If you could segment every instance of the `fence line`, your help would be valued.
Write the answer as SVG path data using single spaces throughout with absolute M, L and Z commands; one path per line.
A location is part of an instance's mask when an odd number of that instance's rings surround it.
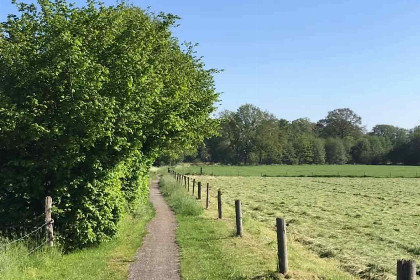
M 48 196 L 45 199 L 45 210 L 44 214 L 37 217 L 38 218 L 42 216 L 45 216 L 45 223 L 28 233 L 24 235 L 17 239 L 11 241 L 7 243 L 0 246 L 0 249 L 4 249 L 5 250 L 11 245 L 16 244 L 21 241 L 27 239 L 43 229 L 45 226 L 46 232 L 46 237 L 44 241 L 39 245 L 29 251 L 28 255 L 29 255 L 36 251 L 43 246 L 48 243 L 49 247 L 52 247 L 54 238 L 53 231 L 53 227 L 54 221 L 51 217 L 52 211 L 52 198 Z
M 278 249 L 278 263 L 277 272 L 286 275 L 288 272 L 287 240 L 286 233 L 286 221 L 282 218 L 276 218 L 276 226 Z M 414 260 L 397 260 L 397 280 L 416 280 L 416 264 Z M 240 200 L 235 200 L 235 206 L 236 218 L 237 236 L 242 236 L 243 229 L 242 222 L 242 215 L 241 204 Z M 222 194 L 219 188 L 217 198 L 218 196 L 218 218 L 222 220 L 222 203 L 221 198 Z M 208 203 L 209 183 L 207 183 L 207 189 L 206 210 L 209 207 Z M 176 178 L 176 173 L 168 168 L 168 173 L 172 174 Z M 199 180 L 198 184 L 200 187 L 200 193 L 199 195 L 201 199 L 201 183 Z M 195 178 L 193 178 L 193 196 L 194 194 Z M 187 176 L 188 183 L 191 177 Z M 202 170 L 201 168 L 200 173 L 203 174 Z M 177 180 L 178 184 L 180 182 Z

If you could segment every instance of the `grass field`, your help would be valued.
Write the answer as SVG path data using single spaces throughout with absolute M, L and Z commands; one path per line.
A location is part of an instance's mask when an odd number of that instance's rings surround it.
M 205 280 L 252 279 L 256 280 L 271 279 L 283 279 L 276 271 L 277 260 L 276 251 L 276 234 L 271 227 L 263 223 L 245 216 L 244 223 L 246 230 L 243 237 L 239 238 L 235 236 L 234 213 L 232 208 L 225 208 L 223 220 L 217 220 L 217 211 L 213 202 L 209 210 L 204 210 L 197 200 L 187 193 L 186 189 L 175 183 L 174 179 L 166 175 L 161 181 L 161 189 L 170 205 L 175 211 L 178 223 L 176 238 L 181 250 L 181 273 L 182 279 L 191 280 Z M 340 264 L 332 259 L 322 259 L 299 243 L 292 240 L 289 243 L 289 262 L 290 272 L 287 277 L 288 279 L 305 280 L 311 279 L 338 280 L 352 280 L 359 279 L 340 269 Z
M 222 189 L 225 208 L 234 211 L 234 199 L 241 199 L 245 220 L 254 220 L 262 223 L 274 232 L 275 217 L 284 217 L 289 224 L 288 229 L 290 238 L 315 252 L 320 257 L 339 261 L 341 267 L 355 275 L 369 279 L 395 279 L 397 258 L 415 259 L 420 265 L 420 180 L 399 178 L 386 179 L 376 178 L 282 178 L 194 176 L 204 184 L 209 182 L 211 186 L 212 208 L 217 208 L 215 198 L 217 189 Z M 246 225 L 243 230 L 249 231 Z
M 60 279 L 67 280 L 126 280 L 128 277 L 128 266 L 134 259 L 136 251 L 141 244 L 142 238 L 146 232 L 146 224 L 153 216 L 153 207 L 149 204 L 145 204 L 133 215 L 128 215 L 121 221 L 119 236 L 108 242 L 106 242 L 97 247 L 81 250 L 67 254 L 62 254 L 59 250 L 54 248 L 45 250 L 29 255 L 26 247 L 17 245 L 0 252 L 0 279 L 11 280 L 48 280 L 52 279 L 56 280 Z
M 281 165 L 242 166 L 210 165 L 190 165 L 184 164 L 176 167 L 177 172 L 185 174 L 199 174 L 202 166 L 204 175 L 227 176 L 245 176 L 289 177 L 362 177 L 397 178 L 401 177 L 408 178 L 413 178 L 420 177 L 420 166 L 396 166 L 386 165 L 382 166 L 368 165 Z

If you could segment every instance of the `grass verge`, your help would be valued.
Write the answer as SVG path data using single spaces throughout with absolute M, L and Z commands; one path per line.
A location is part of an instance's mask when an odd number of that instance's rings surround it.
M 248 216 L 244 215 L 244 236 L 240 238 L 235 236 L 235 229 L 234 210 L 229 208 L 224 209 L 224 220 L 217 220 L 217 204 L 212 196 L 209 210 L 203 210 L 202 204 L 193 197 L 169 175 L 164 175 L 161 181 L 161 189 L 168 202 L 175 211 L 178 223 L 176 238 L 181 250 L 181 277 L 188 280 L 197 279 L 221 280 L 232 279 L 282 279 L 283 277 L 276 273 L 277 260 L 276 253 L 276 234 L 273 227 L 268 227 L 262 223 L 252 219 Z M 289 266 L 290 272 L 285 278 L 290 279 L 328 279 L 332 280 L 359 279 L 341 270 L 339 263 L 331 259 L 322 259 L 296 242 L 291 241 L 288 246 L 289 254 Z
M 135 254 L 137 250 L 141 245 L 142 239 L 146 232 L 146 225 L 153 216 L 154 212 L 152 205 L 149 203 L 142 205 L 133 215 L 128 215 L 121 221 L 119 234 L 116 238 L 104 243 L 97 247 L 84 249 L 67 254 L 63 254 L 56 248 L 47 248 L 34 254 L 28 255 L 27 247 L 18 245 L 0 253 L 0 279 L 15 280 L 41 280 L 45 279 L 70 280 L 126 280 L 128 277 L 128 268 L 130 264 L 135 258 Z

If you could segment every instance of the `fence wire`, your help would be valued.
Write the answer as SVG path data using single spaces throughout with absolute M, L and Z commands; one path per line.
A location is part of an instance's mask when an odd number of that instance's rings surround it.
M 30 232 L 24 235 L 17 239 L 11 241 L 5 244 L 0 244 L 0 250 L 5 250 L 10 246 L 14 244 L 16 244 L 21 241 L 23 241 L 36 234 L 40 232 L 48 225 L 53 223 L 53 220 L 49 221 L 51 222 L 46 222 L 36 228 Z M 48 240 L 44 240 L 40 245 L 38 245 L 34 248 L 29 251 L 28 255 L 32 254 L 34 252 L 40 248 L 48 242 Z M 39 238 L 39 233 L 38 236 Z

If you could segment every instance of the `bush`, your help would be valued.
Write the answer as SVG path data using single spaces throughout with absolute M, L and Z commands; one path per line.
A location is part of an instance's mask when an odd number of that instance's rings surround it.
M 204 135 L 211 136 L 217 124 L 209 117 L 214 109 L 213 104 L 218 98 L 214 91 L 213 70 L 205 70 L 203 62 L 195 57 L 192 46 L 181 47 L 170 31 L 176 20 L 175 16 L 168 14 L 151 15 L 138 8 L 124 4 L 109 8 L 93 0 L 87 0 L 87 7 L 74 7 L 63 1 L 42 0 L 36 5 L 18 4 L 20 14 L 10 18 L 0 26 L 0 231 L 24 231 L 32 227 L 34 218 L 43 212 L 44 196 L 53 196 L 55 225 L 65 248 L 70 249 L 94 245 L 115 235 L 118 221 L 125 210 L 131 210 L 148 197 L 147 172 L 160 153 L 168 150 L 179 151 L 181 147 L 190 148 L 203 141 Z

